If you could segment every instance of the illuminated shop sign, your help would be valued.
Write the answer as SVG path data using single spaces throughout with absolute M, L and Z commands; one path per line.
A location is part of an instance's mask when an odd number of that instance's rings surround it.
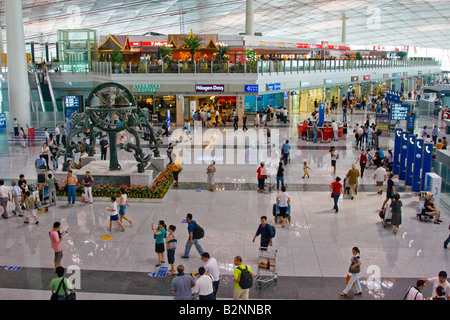
M 161 85 L 147 84 L 135 84 L 137 85 L 133 85 L 132 89 L 134 92 L 141 93 L 152 93 L 156 92 L 157 89 L 161 89 Z
M 129 43 L 131 47 L 148 47 L 161 46 L 165 46 L 167 45 L 167 41 L 133 41 Z
M 196 92 L 224 92 L 225 90 L 225 89 L 224 85 L 197 85 L 195 86 Z

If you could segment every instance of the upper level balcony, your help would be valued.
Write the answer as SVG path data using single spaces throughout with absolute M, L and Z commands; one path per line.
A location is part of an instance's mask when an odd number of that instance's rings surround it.
M 325 72 L 331 72 L 365 70 L 398 69 L 416 67 L 441 67 L 441 62 L 434 60 L 415 60 L 411 59 L 407 60 L 386 60 L 378 59 L 376 60 L 269 60 L 247 61 L 243 63 L 235 64 L 226 61 L 219 63 L 211 61 L 205 62 L 175 62 L 177 61 L 155 63 L 145 60 L 138 64 L 122 64 L 107 62 L 92 62 L 89 64 L 85 64 L 77 62 L 69 63 L 53 63 L 47 67 L 50 72 L 65 73 L 89 73 L 101 75 L 124 74 L 156 75 L 175 74 L 252 74 L 256 75 L 285 74 Z

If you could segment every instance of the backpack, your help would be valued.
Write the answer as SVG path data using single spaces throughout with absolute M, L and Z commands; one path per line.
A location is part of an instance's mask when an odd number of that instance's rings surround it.
M 270 230 L 270 238 L 274 238 L 276 234 L 276 228 L 272 225 L 268 225 Z
M 204 231 L 202 227 L 196 223 L 195 222 L 195 226 L 193 232 L 193 238 L 198 240 L 203 238 L 204 236 Z
M 252 286 L 253 282 L 253 278 L 247 266 L 245 266 L 245 269 L 238 268 L 241 272 L 240 278 L 239 281 L 239 286 L 243 289 L 250 289 Z

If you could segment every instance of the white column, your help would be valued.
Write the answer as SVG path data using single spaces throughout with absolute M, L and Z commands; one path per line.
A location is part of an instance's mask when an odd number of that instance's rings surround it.
M 246 0 L 246 30 L 245 34 L 247 35 L 254 36 L 254 0 Z
M 346 24 L 347 20 L 345 12 L 342 12 L 342 32 L 341 41 L 344 46 L 347 42 L 346 37 Z
M 8 76 L 9 115 L 11 124 L 14 118 L 17 118 L 21 126 L 25 128 L 27 124 L 31 126 L 30 94 L 29 87 L 27 69 L 27 64 L 25 46 L 25 41 L 23 24 L 22 5 L 22 0 L 5 0 L 6 33 L 7 39 Z

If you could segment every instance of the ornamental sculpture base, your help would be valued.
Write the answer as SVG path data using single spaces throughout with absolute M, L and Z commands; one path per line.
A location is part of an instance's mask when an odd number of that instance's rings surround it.
M 143 173 L 139 173 L 136 167 L 136 161 L 120 161 L 121 171 L 109 171 L 109 161 L 93 161 L 78 170 L 73 170 L 73 174 L 77 176 L 80 183 L 88 170 L 94 179 L 94 184 L 98 184 L 103 185 L 107 184 L 117 186 L 127 185 L 128 186 L 134 185 L 141 186 L 151 186 L 153 183 L 153 171 L 147 170 Z

